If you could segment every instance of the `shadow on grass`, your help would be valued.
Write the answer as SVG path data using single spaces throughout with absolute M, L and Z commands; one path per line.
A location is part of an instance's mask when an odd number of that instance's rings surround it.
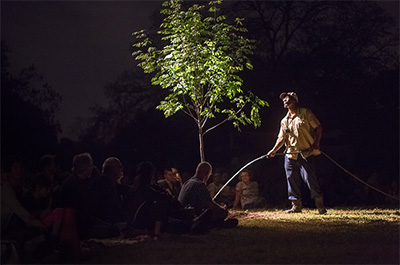
M 328 215 L 321 216 L 310 210 L 301 214 L 291 215 L 284 214 L 282 210 L 277 210 L 250 212 L 240 218 L 239 226 L 234 229 L 216 229 L 204 235 L 177 235 L 157 241 L 153 241 L 131 245 L 97 249 L 88 258 L 85 263 L 112 264 L 277 264 L 399 264 L 399 234 L 400 214 L 398 209 L 372 209 L 368 210 L 352 209 L 331 209 Z

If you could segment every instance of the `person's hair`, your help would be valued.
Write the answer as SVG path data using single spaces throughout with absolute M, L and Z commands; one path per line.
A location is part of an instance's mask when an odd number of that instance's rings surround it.
M 102 168 L 102 173 L 108 173 L 110 170 L 111 166 L 110 166 L 112 163 L 117 162 L 118 164 L 122 166 L 122 164 L 120 160 L 116 157 L 111 157 L 107 158 L 103 163 Z
M 151 162 L 147 161 L 146 161 L 139 164 L 137 169 L 137 173 L 136 177 L 139 182 L 139 185 L 148 184 L 150 183 L 155 173 L 155 168 L 154 166 Z
M 245 169 L 241 171 L 239 175 L 241 181 L 241 174 L 244 172 L 248 173 L 250 180 L 250 181 L 253 180 L 253 174 L 251 170 L 249 169 Z
M 169 172 L 173 172 L 173 169 L 171 167 L 167 167 L 165 168 L 164 169 L 163 173 L 164 175 Z
M 212 172 L 212 167 L 210 163 L 206 162 L 203 162 L 199 163 L 196 169 L 196 175 L 199 177 L 203 177 Z
M 219 176 L 220 181 L 222 181 L 223 177 L 222 179 L 222 174 L 219 172 L 214 172 L 212 175 L 212 181 L 215 182 L 216 176 Z
M 43 156 L 39 159 L 38 166 L 39 171 L 42 171 L 45 167 L 56 163 L 56 156 L 50 155 L 51 154 L 47 154 Z
M 73 166 L 72 171 L 75 173 L 80 173 L 86 169 L 88 168 L 86 167 L 93 165 L 93 160 L 90 154 L 90 153 L 85 152 L 74 156 L 73 161 Z

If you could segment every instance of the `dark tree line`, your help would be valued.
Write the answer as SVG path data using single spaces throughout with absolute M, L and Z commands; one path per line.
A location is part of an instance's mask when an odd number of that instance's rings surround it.
M 55 114 L 59 107 L 61 100 L 61 96 L 45 82 L 43 77 L 33 65 L 21 70 L 19 74 L 15 76 L 9 72 L 10 64 L 8 57 L 9 49 L 6 44 L 2 41 L 1 46 L 1 152 L 2 156 L 19 155 L 29 158 L 34 158 L 42 155 L 48 152 L 55 152 L 58 144 L 57 136 L 61 129 L 59 122 L 55 118 Z
M 257 52 L 253 58 L 255 71 L 248 72 L 245 84 L 249 85 L 257 94 L 270 100 L 271 108 L 265 114 L 265 120 L 275 120 L 274 117 L 284 115 L 277 96 L 283 91 L 297 91 L 300 96 L 300 103 L 313 109 L 323 123 L 326 135 L 334 134 L 335 130 L 341 132 L 340 142 L 336 139 L 325 140 L 325 145 L 350 145 L 349 153 L 354 152 L 357 164 L 376 165 L 384 167 L 391 166 L 390 174 L 396 174 L 395 162 L 398 158 L 398 100 L 399 96 L 398 61 L 398 25 L 394 19 L 386 15 L 384 11 L 376 2 L 343 1 L 238 1 L 230 8 L 231 12 L 236 12 L 241 16 L 245 17 L 250 36 L 257 40 Z M 276 125 L 264 124 L 266 130 L 277 130 Z M 379 140 L 383 136 L 385 140 Z
M 350 168 L 362 173 L 370 168 L 376 167 L 384 170 L 389 178 L 398 178 L 399 108 L 398 24 L 373 1 L 226 1 L 223 10 L 231 17 L 243 17 L 250 38 L 256 40 L 257 48 L 251 59 L 255 69 L 243 73 L 244 84 L 259 96 L 270 103 L 270 107 L 262 111 L 262 128 L 244 128 L 240 134 L 230 125 L 224 125 L 218 132 L 207 135 L 206 149 L 210 150 L 209 161 L 219 166 L 233 165 L 235 170 L 256 156 L 265 152 L 273 143 L 279 128 L 279 121 L 285 114 L 278 96 L 282 91 L 298 91 L 301 105 L 311 108 L 325 126 L 322 148 Z M 148 159 L 156 163 L 174 163 L 178 166 L 192 170 L 197 163 L 196 128 L 186 121 L 182 114 L 165 119 L 161 111 L 154 109 L 165 95 L 159 87 L 150 85 L 149 77 L 133 68 L 105 86 L 104 90 L 109 100 L 107 107 L 93 106 L 93 118 L 89 121 L 90 127 L 82 127 L 80 140 L 76 143 L 64 138 L 58 145 L 71 154 L 77 150 L 85 150 L 95 152 L 100 162 L 106 155 L 116 155 L 129 164 Z M 7 70 L 8 60 L 2 47 L 2 153 L 18 150 L 25 152 L 43 150 L 55 145 L 59 128 L 53 114 L 60 99 L 56 94 L 40 94 L 48 97 L 28 96 L 33 91 L 32 82 L 38 79 L 37 70 L 32 68 L 23 75 L 16 77 L 10 75 Z M 260 162 L 256 169 L 276 176 L 282 173 L 282 166 L 279 160 L 275 162 Z M 44 111 L 41 103 L 54 103 Z M 162 21 L 159 16 L 155 14 L 155 20 Z
M 394 161 L 383 162 L 387 149 L 397 156 L 392 143 L 397 143 L 398 121 L 398 28 L 393 18 L 389 17 L 375 2 L 339 1 L 239 1 L 226 3 L 223 11 L 233 15 L 229 17 L 244 17 L 249 36 L 256 41 L 257 47 L 255 54 L 251 59 L 254 65 L 254 70 L 244 72 L 244 85 L 269 102 L 271 107 L 263 111 L 262 132 L 277 133 L 280 118 L 285 114 L 277 95 L 283 91 L 297 91 L 300 96 L 300 103 L 313 109 L 324 125 L 326 135 L 325 146 L 336 145 L 351 149 L 348 154 L 356 152 L 360 163 L 367 163 L 371 153 L 379 153 L 376 158 L 384 167 Z M 161 89 L 149 85 L 150 81 L 134 70 L 124 74 L 114 82 L 106 86 L 105 90 L 110 99 L 109 108 L 95 109 L 95 118 L 92 128 L 86 133 L 100 139 L 108 136 L 108 141 L 124 142 L 121 133 L 129 138 L 125 142 L 132 144 L 132 150 L 139 146 L 130 137 L 139 140 L 144 145 L 137 150 L 165 150 L 174 145 L 185 146 L 185 153 L 192 154 L 190 138 L 175 137 L 173 142 L 160 140 L 174 138 L 175 131 L 170 129 L 168 125 L 176 122 L 184 136 L 193 133 L 193 128 L 179 117 L 171 117 L 164 121 L 159 113 L 154 109 L 163 95 Z M 266 142 L 252 147 L 240 143 L 252 141 L 239 141 L 240 147 L 232 147 L 231 137 L 242 137 L 230 126 L 224 126 L 218 134 L 207 135 L 208 148 L 216 152 L 210 159 L 220 158 L 221 163 L 228 162 L 228 158 L 221 159 L 234 148 L 239 155 L 244 151 L 258 153 L 268 146 Z M 161 132 L 159 136 L 151 134 L 142 135 L 142 130 L 156 131 Z M 375 136 L 384 134 L 388 141 L 377 141 Z M 179 155 L 165 153 L 166 157 L 175 157 L 179 160 Z M 255 129 L 243 128 L 245 132 L 251 132 Z M 131 116 L 142 117 L 141 122 Z M 150 117 L 158 122 L 149 122 Z M 121 137 L 110 137 L 119 133 Z

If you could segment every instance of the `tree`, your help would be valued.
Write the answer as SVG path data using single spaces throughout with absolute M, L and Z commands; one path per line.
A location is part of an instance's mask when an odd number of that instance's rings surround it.
M 382 9 L 375 2 L 348 1 L 239 1 L 233 3 L 231 11 L 235 14 L 245 17 L 252 37 L 257 39 L 257 55 L 268 61 L 273 67 L 287 55 L 293 52 L 301 52 L 310 56 L 327 51 L 346 55 L 346 57 L 355 57 L 363 59 L 368 62 L 369 70 L 374 70 L 372 64 L 386 64 L 390 61 L 392 65 L 397 61 L 393 48 L 397 48 L 398 42 L 398 24 L 392 18 L 387 16 Z
M 301 103 L 312 103 L 313 109 L 323 115 L 322 119 L 326 120 L 325 126 L 329 125 L 333 128 L 349 129 L 354 125 L 354 117 L 348 114 L 348 109 L 354 108 L 354 98 L 363 95 L 359 102 L 367 105 L 371 98 L 382 100 L 381 93 L 390 93 L 392 100 L 397 100 L 395 92 L 398 87 L 371 87 L 375 80 L 386 71 L 390 72 L 398 68 L 398 24 L 374 1 L 236 1 L 229 7 L 233 15 L 245 17 L 250 37 L 257 40 L 257 45 L 255 50 L 254 71 L 250 72 L 243 78 L 251 85 L 262 83 L 270 84 L 268 91 L 264 90 L 254 91 L 258 96 L 278 98 L 279 93 L 283 91 L 294 90 L 303 95 Z M 326 108 L 326 101 L 327 97 L 332 102 L 340 102 L 340 108 Z M 277 115 L 274 109 L 266 115 Z M 381 100 L 380 104 L 388 103 Z
M 60 131 L 60 126 L 55 117 L 57 111 L 62 97 L 46 83 L 43 82 L 43 78 L 33 65 L 24 69 L 16 76 L 12 75 L 9 71 L 10 64 L 8 60 L 9 49 L 3 41 L 1 44 L 1 129 L 2 155 L 25 155 L 31 158 L 35 158 L 47 152 L 54 152 L 57 144 L 57 135 Z
M 252 124 L 256 127 L 261 125 L 260 109 L 269 104 L 248 91 L 246 95 L 242 89 L 243 80 L 237 74 L 246 68 L 252 70 L 252 65 L 248 57 L 252 52 L 255 43 L 244 36 L 246 31 L 240 19 L 236 19 L 235 23 L 227 24 L 225 16 L 219 14 L 219 6 L 223 1 L 211 1 L 208 16 L 204 14 L 205 6 L 195 4 L 183 11 L 181 0 L 172 0 L 164 2 L 162 12 L 165 16 L 158 33 L 165 45 L 159 49 L 152 45 L 153 41 L 148 36 L 144 30 L 135 32 L 137 42 L 133 45 L 136 49 L 133 53 L 136 59 L 140 61 L 139 65 L 146 73 L 155 73 L 151 81 L 153 85 L 159 85 L 169 93 L 157 108 L 164 112 L 165 117 L 173 116 L 177 111 L 182 111 L 190 117 L 196 124 L 198 131 L 200 157 L 201 161 L 205 161 L 204 148 L 204 135 L 228 121 L 232 122 L 234 126 L 240 130 L 240 125 Z M 215 122 L 210 125 L 210 120 L 215 118 Z
M 84 120 L 87 124 L 82 131 L 77 133 L 80 138 L 94 139 L 106 143 L 110 143 L 115 137 L 119 130 L 123 130 L 132 125 L 140 114 L 148 110 L 156 107 L 158 102 L 162 99 L 158 90 L 150 85 L 150 78 L 136 68 L 136 70 L 126 71 L 119 75 L 115 81 L 107 83 L 104 90 L 107 101 L 106 106 L 94 105 L 91 109 L 95 116 L 89 120 Z
M 361 89 L 383 71 L 396 69 L 398 62 L 398 24 L 390 17 L 374 1 L 248 1 L 238 1 L 233 4 L 232 13 L 246 18 L 250 36 L 258 41 L 255 51 L 259 64 L 254 66 L 263 69 L 264 82 L 276 85 L 280 90 L 290 87 L 296 89 L 315 87 L 323 88 L 332 85 L 333 90 L 318 91 L 320 95 L 331 92 L 338 94 L 335 90 L 342 88 L 344 92 L 348 92 L 350 87 L 356 86 Z M 261 80 L 252 78 L 257 82 Z

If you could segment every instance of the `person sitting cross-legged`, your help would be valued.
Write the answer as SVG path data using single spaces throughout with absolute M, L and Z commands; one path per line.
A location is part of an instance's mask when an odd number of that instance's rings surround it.
M 191 228 L 191 233 L 202 233 L 206 232 L 210 229 L 217 227 L 236 227 L 238 223 L 238 219 L 227 219 L 228 214 L 228 210 L 215 202 L 212 199 L 206 185 L 207 181 L 211 175 L 212 171 L 212 166 L 207 162 L 200 162 L 197 167 L 195 175 L 184 183 L 178 197 L 179 202 L 185 207 L 189 206 L 194 208 L 194 210 L 196 217 L 193 221 L 194 221 Z
M 155 182 L 155 174 L 156 170 L 152 162 L 146 161 L 139 164 L 132 188 L 128 196 L 127 203 L 127 217 L 128 225 L 125 237 L 138 236 L 136 235 L 144 234 L 151 237 L 157 238 L 163 235 L 167 225 L 171 201 L 168 194 L 165 193 Z

